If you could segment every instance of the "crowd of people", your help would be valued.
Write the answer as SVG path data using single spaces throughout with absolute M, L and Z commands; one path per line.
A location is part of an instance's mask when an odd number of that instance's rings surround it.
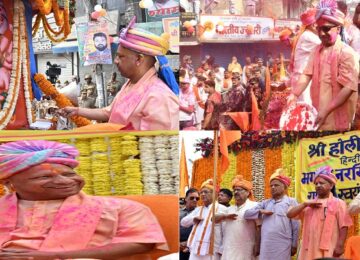
M 277 169 L 270 178 L 271 198 L 258 202 L 254 201 L 254 192 L 252 182 L 246 180 L 240 175 L 236 176 L 232 182 L 233 193 L 227 189 L 221 189 L 218 193 L 211 179 L 204 182 L 199 190 L 191 188 L 187 191 L 184 205 L 180 210 L 180 260 L 213 259 L 236 260 L 266 259 L 289 260 L 296 254 L 299 260 L 319 259 L 325 257 L 341 257 L 345 252 L 345 257 L 350 258 L 359 251 L 354 243 L 348 242 L 346 249 L 344 243 L 347 237 L 349 227 L 353 225 L 351 215 L 360 214 L 360 194 L 347 206 L 345 202 L 337 197 L 335 190 L 337 179 L 330 166 L 324 166 L 317 169 L 313 181 L 317 196 L 314 200 L 298 203 L 296 199 L 288 196 L 288 190 L 291 184 L 291 179 L 287 177 L 283 169 Z M 217 196 L 217 201 L 213 201 L 214 192 Z M 358 241 L 355 236 L 348 241 Z M 234 204 L 229 203 L 234 196 Z M 215 207 L 215 215 L 213 219 L 213 207 Z M 302 232 L 299 230 L 302 222 Z M 201 199 L 201 205 L 198 204 Z
M 257 105 L 261 110 L 264 101 L 266 76 L 266 67 L 262 58 L 256 57 L 246 57 L 246 62 L 244 66 L 239 63 L 236 56 L 232 57 L 231 61 L 226 69 L 215 63 L 215 58 L 209 55 L 206 56 L 200 67 L 194 69 L 190 55 L 184 55 L 182 61 L 179 80 L 180 84 L 180 112 L 179 117 L 181 130 L 209 130 L 223 128 L 230 130 L 237 130 L 241 129 L 238 123 L 232 119 L 229 113 L 234 112 L 244 112 L 251 113 L 252 109 L 252 95 L 256 97 Z M 276 81 L 279 74 L 280 58 L 274 60 L 270 52 L 266 62 L 270 68 L 269 80 Z
M 292 56 L 285 60 L 282 54 L 277 57 L 273 57 L 271 52 L 267 52 L 266 59 L 259 57 L 246 57 L 244 65 L 239 63 L 236 56 L 233 56 L 229 65 L 225 68 L 216 63 L 214 57 L 207 55 L 198 68 L 193 67 L 191 56 L 183 55 L 180 73 L 180 129 L 186 130 L 197 129 L 213 129 L 224 128 L 230 130 L 236 130 L 241 128 L 231 115 L 232 112 L 252 112 L 252 94 L 256 97 L 258 110 L 263 108 L 266 89 L 266 81 L 275 90 L 282 91 L 286 88 L 289 92 L 286 96 L 289 102 L 284 102 L 280 110 L 283 111 L 300 101 L 314 107 L 318 113 L 315 121 L 316 129 L 323 130 L 348 130 L 354 122 L 358 93 L 360 42 L 360 24 L 359 20 L 360 4 L 356 8 L 354 16 L 350 17 L 345 1 L 338 1 L 332 6 L 329 1 L 319 7 L 306 10 L 300 17 L 302 25 L 295 30 L 287 28 L 280 32 L 279 39 L 288 49 Z M 271 128 L 279 129 L 281 111 L 276 120 L 277 124 Z M 266 73 L 268 67 L 269 73 Z

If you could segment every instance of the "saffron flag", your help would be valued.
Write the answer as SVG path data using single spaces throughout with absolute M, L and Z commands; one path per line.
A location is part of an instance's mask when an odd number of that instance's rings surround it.
M 229 166 L 230 162 L 229 161 L 228 150 L 228 146 L 230 145 L 241 138 L 241 132 L 239 131 L 227 131 L 224 129 L 220 129 L 220 153 L 222 154 L 221 167 L 222 172 L 225 172 Z
M 271 78 L 269 68 L 267 65 L 266 69 L 265 84 L 265 100 L 269 98 L 271 89 L 270 82 L 271 84 Z
M 185 189 L 189 187 L 188 173 L 187 166 L 185 150 L 184 139 L 182 139 L 181 151 L 180 162 L 180 178 L 179 193 L 180 197 L 185 197 Z
M 240 128 L 243 132 L 245 132 L 249 130 L 249 113 L 247 112 L 227 112 L 223 114 L 231 117 L 234 121 Z
M 257 101 L 255 96 L 252 90 L 251 90 L 252 108 L 252 130 L 253 130 L 257 131 L 261 129 L 261 124 L 259 119 L 259 115 L 260 113 L 258 107 Z

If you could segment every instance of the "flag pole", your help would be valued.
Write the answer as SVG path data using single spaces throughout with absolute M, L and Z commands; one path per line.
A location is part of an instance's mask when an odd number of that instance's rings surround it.
M 218 131 L 216 130 L 214 130 L 214 143 L 213 147 L 214 155 L 214 165 L 213 178 L 214 188 L 212 196 L 212 218 L 211 237 L 210 250 L 212 251 L 208 252 L 212 255 L 214 255 L 214 251 L 215 229 L 215 217 L 216 209 L 215 205 L 216 201 L 217 178 L 218 152 Z

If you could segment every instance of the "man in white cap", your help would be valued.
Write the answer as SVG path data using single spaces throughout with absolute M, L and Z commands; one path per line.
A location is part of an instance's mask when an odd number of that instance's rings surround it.
M 195 110 L 195 96 L 190 86 L 190 81 L 189 77 L 185 76 L 186 77 L 180 77 L 179 81 L 180 85 L 180 93 L 179 98 L 180 102 L 179 109 L 179 121 L 180 125 L 179 126 L 180 130 L 183 130 L 187 128 L 192 127 L 195 125 L 194 114 Z

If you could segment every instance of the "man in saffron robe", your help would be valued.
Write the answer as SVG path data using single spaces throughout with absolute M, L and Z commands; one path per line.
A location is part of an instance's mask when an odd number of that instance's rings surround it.
M 344 245 L 347 235 L 348 227 L 352 225 L 352 220 L 347 211 L 346 203 L 340 199 L 334 197 L 331 191 L 334 191 L 337 180 L 336 176 L 332 173 L 332 169 L 328 165 L 320 168 L 315 172 L 314 180 L 317 196 L 315 200 L 305 202 L 297 206 L 292 208 L 288 211 L 287 216 L 291 218 L 299 218 L 303 220 L 302 244 L 298 260 L 305 260 L 326 257 L 340 257 L 344 252 Z
M 80 115 L 89 119 L 124 125 L 123 130 L 178 130 L 179 124 L 179 101 L 177 97 L 174 93 L 178 94 L 179 89 L 174 76 L 168 64 L 161 64 L 162 63 L 169 48 L 169 43 L 167 35 L 158 36 L 138 28 L 137 29 L 134 18 L 127 27 L 120 32 L 120 42 L 114 63 L 116 64 L 121 75 L 129 79 L 121 89 L 110 105 L 104 108 L 96 109 L 91 109 L 72 107 L 66 107 L 59 112 L 68 116 Z M 158 77 L 157 72 L 154 66 L 157 59 L 160 63 L 160 75 L 166 82 Z
M 215 214 L 225 213 L 226 207 L 216 202 L 213 204 L 213 197 L 214 187 L 213 182 L 210 178 L 202 184 L 200 191 L 200 195 L 203 205 L 198 207 L 180 221 L 181 226 L 186 227 L 193 225 L 193 227 L 189 237 L 187 245 L 190 250 L 190 256 L 189 260 L 220 260 L 222 251 L 222 241 L 223 225 L 219 224 L 215 224 L 214 230 L 214 234 L 212 234 L 212 217 L 213 207 L 215 207 Z
M 277 169 L 274 174 L 270 178 L 270 182 L 272 198 L 263 201 L 253 208 L 247 210 L 244 215 L 244 218 L 250 220 L 255 220 L 260 218 L 262 221 L 261 232 L 260 253 L 259 260 L 267 260 L 271 259 L 284 260 L 290 260 L 292 255 L 296 254 L 297 249 L 299 229 L 300 225 L 299 221 L 289 219 L 286 215 L 290 206 L 295 206 L 299 203 L 293 198 L 291 198 L 286 195 L 287 189 L 290 185 L 291 179 L 285 176 L 283 169 Z
M 344 23 L 344 14 L 336 8 L 336 1 L 321 1 L 318 6 L 316 15 L 317 21 L 317 29 L 321 43 L 313 52 L 305 69 L 288 99 L 288 106 L 295 102 L 305 89 L 310 81 L 312 80 L 310 89 L 312 104 L 318 111 L 318 115 L 315 122 L 319 130 L 347 130 L 350 128 L 354 118 L 358 96 L 359 56 L 351 47 L 343 43 L 339 34 Z
M 7 187 L 16 192 L 0 197 L 0 259 L 31 259 L 35 260 L 54 259 L 149 259 L 148 255 L 143 254 L 156 247 L 160 249 L 167 249 L 166 240 L 157 220 L 148 208 L 138 203 L 122 199 L 106 197 L 89 196 L 81 191 L 85 181 L 73 171 L 79 162 L 74 158 L 78 155 L 78 151 L 70 145 L 55 142 L 35 140 L 37 141 L 18 141 L 0 145 L 0 179 Z
M 254 201 L 253 192 L 253 187 L 251 182 L 244 180 L 242 176 L 238 175 L 233 179 L 232 183 L 235 201 L 235 205 L 229 207 L 224 214 L 216 214 L 216 221 L 224 221 L 225 223 L 223 242 L 223 252 L 222 259 L 231 260 L 254 260 L 258 254 L 258 240 L 259 236 L 257 228 L 259 223 L 258 220 L 244 220 L 244 214 L 246 210 L 254 207 L 258 204 Z

